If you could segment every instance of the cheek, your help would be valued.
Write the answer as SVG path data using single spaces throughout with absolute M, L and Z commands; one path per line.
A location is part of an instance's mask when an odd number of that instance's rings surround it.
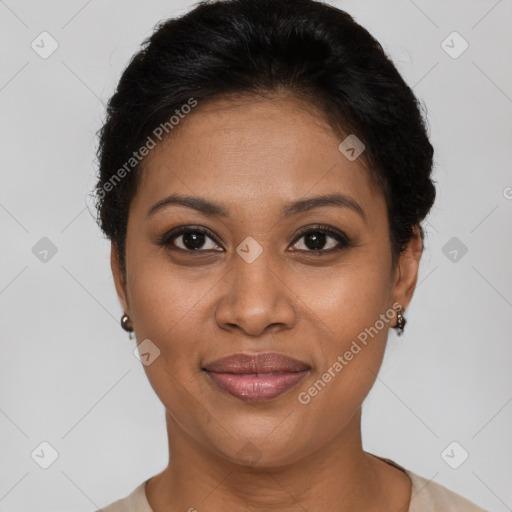
M 189 380 L 195 371 L 201 356 L 200 349 L 205 337 L 202 331 L 203 325 L 198 318 L 205 313 L 207 291 L 211 286 L 205 286 L 204 281 L 188 282 L 177 269 L 148 259 L 133 269 L 134 278 L 129 287 L 131 312 L 138 343 L 148 339 L 158 348 L 159 355 L 153 364 L 144 367 L 152 384 L 157 377 L 166 381 L 173 377 L 179 377 L 180 383 Z
M 171 274 L 164 268 L 146 264 L 139 267 L 137 277 L 131 288 L 131 308 L 138 344 L 149 338 L 157 356 L 152 363 L 143 367 L 151 386 L 167 410 L 182 418 L 188 417 L 190 404 L 197 399 L 197 380 L 199 373 L 199 363 L 201 356 L 201 347 L 205 337 L 201 335 L 201 324 L 197 320 L 203 306 L 202 299 L 205 293 L 205 287 L 185 286 L 176 271 Z
M 147 338 L 158 348 L 159 355 L 151 364 L 143 366 L 150 385 L 172 419 L 198 441 L 214 446 L 205 433 L 219 425 L 218 415 L 202 402 L 200 379 L 204 378 L 199 367 L 204 355 L 205 345 L 210 338 L 205 331 L 205 317 L 212 308 L 210 292 L 218 278 L 211 281 L 203 279 L 188 280 L 184 272 L 160 263 L 149 264 L 149 259 L 135 269 L 137 276 L 131 284 L 131 305 L 138 343 Z M 221 438 L 226 433 L 225 429 L 218 429 L 215 439 L 220 443 L 229 444 L 230 440 Z
M 392 293 L 391 259 L 386 257 L 386 248 L 368 247 L 356 249 L 346 262 L 321 272 L 316 269 L 307 269 L 297 274 L 293 287 L 294 292 L 310 313 L 321 321 L 320 325 L 324 327 L 331 335 L 331 339 L 347 340 L 357 336 L 360 332 L 374 324 L 389 306 Z
M 163 342 L 174 337 L 174 333 L 182 322 L 187 322 L 189 314 L 201 304 L 201 300 L 205 295 L 207 289 L 203 286 L 204 282 L 188 272 L 170 264 L 163 257 L 141 253 L 133 256 L 129 271 L 132 277 L 128 287 L 133 321 L 139 336 L 149 337 L 153 336 Z
M 385 349 L 388 329 L 392 326 L 394 311 L 390 306 L 391 289 L 390 259 L 374 257 L 371 253 L 351 264 L 337 269 L 336 273 L 313 281 L 302 281 L 303 289 L 297 294 L 307 298 L 307 310 L 313 312 L 317 319 L 317 335 L 321 330 L 323 335 L 317 336 L 314 351 L 318 363 L 313 376 L 299 389 L 299 401 L 305 408 L 305 416 L 311 414 L 312 422 L 316 416 L 328 420 L 334 413 L 342 423 L 359 408 L 372 386 L 381 365 Z
M 360 288 L 352 293 L 344 293 L 339 291 L 324 311 L 323 321 L 330 326 L 325 336 L 319 336 L 314 352 L 318 363 L 309 379 L 298 389 L 296 398 L 301 416 L 301 425 L 304 431 L 316 433 L 317 443 L 321 444 L 336 435 L 350 420 L 360 408 L 376 380 L 384 355 L 388 330 L 391 324 L 387 317 L 382 298 L 377 295 L 366 293 Z

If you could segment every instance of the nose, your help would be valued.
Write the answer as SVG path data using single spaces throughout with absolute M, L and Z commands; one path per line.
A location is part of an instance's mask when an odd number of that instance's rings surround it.
M 226 330 L 240 329 L 249 336 L 260 336 L 268 331 L 274 332 L 281 329 L 285 330 L 294 327 L 296 320 L 296 311 L 293 305 L 294 294 L 284 280 L 284 273 L 272 268 L 270 259 L 265 251 L 251 264 L 235 254 L 232 270 L 226 275 L 229 285 L 225 288 L 223 297 L 218 302 L 216 310 L 216 319 L 219 326 Z

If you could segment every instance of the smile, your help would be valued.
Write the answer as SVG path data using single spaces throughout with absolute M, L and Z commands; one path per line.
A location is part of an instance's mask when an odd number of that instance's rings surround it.
M 257 354 L 237 354 L 219 359 L 207 364 L 202 368 L 208 376 L 210 381 L 216 388 L 224 391 L 239 399 L 246 401 L 260 401 L 269 400 L 276 397 L 297 386 L 302 379 L 310 372 L 311 366 L 299 360 L 277 353 L 261 353 Z
M 206 372 L 214 384 L 219 388 L 240 399 L 246 401 L 262 401 L 274 398 L 294 387 L 306 376 L 309 370 L 302 370 L 304 371 L 276 373 L 248 374 L 221 373 L 213 372 Z

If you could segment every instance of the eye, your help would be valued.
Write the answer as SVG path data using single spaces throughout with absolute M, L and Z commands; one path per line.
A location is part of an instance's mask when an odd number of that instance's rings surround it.
M 328 226 L 321 225 L 313 227 L 309 227 L 300 231 L 298 240 L 304 237 L 304 242 L 301 243 L 295 242 L 292 247 L 293 251 L 301 251 L 317 253 L 318 254 L 332 252 L 346 248 L 349 244 L 349 238 L 343 233 L 333 229 Z
M 350 245 L 348 237 L 342 232 L 325 225 L 320 225 L 316 226 L 310 226 L 301 230 L 298 237 L 292 247 L 292 252 L 308 252 L 316 255 L 333 252 L 344 249 Z M 221 251 L 220 244 L 215 235 L 207 229 L 203 227 L 197 227 L 189 226 L 175 229 L 165 234 L 161 239 L 157 241 L 157 245 L 190 253 L 194 252 Z M 304 242 L 298 243 L 301 238 L 304 238 Z
M 165 234 L 157 243 L 158 245 L 167 247 L 171 249 L 176 249 L 189 252 L 200 252 L 216 250 L 219 244 L 217 241 L 215 236 L 208 230 L 204 228 L 186 227 L 182 227 Z

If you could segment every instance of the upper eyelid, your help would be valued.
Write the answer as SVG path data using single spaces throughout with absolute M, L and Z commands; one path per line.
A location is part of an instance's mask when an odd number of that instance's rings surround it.
M 189 232 L 201 232 L 213 240 L 216 244 L 220 245 L 220 241 L 216 235 L 207 228 L 200 226 L 183 226 L 185 227 L 176 228 L 170 231 L 159 238 L 159 244 L 164 245 L 168 244 L 172 242 L 177 238 Z
M 317 225 L 312 225 L 301 228 L 298 233 L 296 233 L 290 242 L 294 244 L 304 236 L 310 232 L 318 231 L 319 232 L 324 232 L 331 237 L 337 239 L 338 243 L 348 242 L 348 238 L 346 234 L 331 227 L 319 224 Z M 172 243 L 177 238 L 188 232 L 200 232 L 211 238 L 212 241 L 221 246 L 221 243 L 213 233 L 211 230 L 203 226 L 184 226 L 171 231 L 176 231 L 171 234 L 164 234 L 160 239 L 162 245 Z M 191 251 L 183 250 L 187 252 L 200 252 L 205 250 Z M 339 237 L 342 240 L 338 240 Z

